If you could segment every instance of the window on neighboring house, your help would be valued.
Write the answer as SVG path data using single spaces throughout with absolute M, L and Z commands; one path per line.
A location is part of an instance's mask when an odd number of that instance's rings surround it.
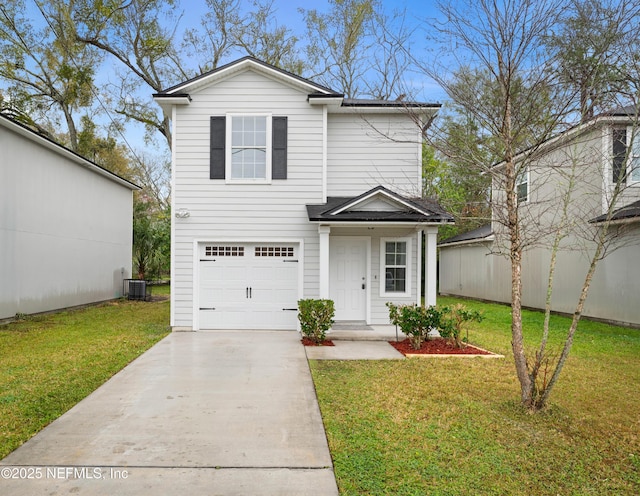
M 627 152 L 627 133 L 626 128 L 613 129 L 613 140 L 612 153 L 613 157 L 612 164 L 612 180 L 614 184 L 624 180 L 626 175 L 625 172 L 625 164 Z
M 517 199 L 519 203 L 523 203 L 528 201 L 529 191 L 529 173 L 527 167 L 523 170 L 516 176 L 516 187 Z
M 248 115 L 240 114 L 228 114 L 224 116 L 211 116 L 210 121 L 210 179 L 225 179 L 229 182 L 269 182 L 273 179 L 287 179 L 287 117 L 275 117 L 265 114 Z
M 410 251 L 410 240 L 406 239 L 383 239 L 381 242 L 381 272 L 384 276 L 384 281 L 381 281 L 381 296 L 410 296 L 410 267 L 409 263 Z
M 631 149 L 630 158 L 629 177 L 632 182 L 640 182 L 640 134 L 634 133 Z
M 640 182 L 640 135 L 628 128 L 614 128 L 612 138 L 612 179 L 613 183 L 621 182 Z

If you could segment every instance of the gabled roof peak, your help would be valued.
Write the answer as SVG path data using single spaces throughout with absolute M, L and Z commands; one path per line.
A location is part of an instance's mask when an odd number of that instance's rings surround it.
M 395 112 L 409 109 L 413 112 L 422 113 L 434 113 L 441 105 L 437 103 L 427 103 L 399 100 L 382 100 L 345 98 L 345 95 L 315 82 L 250 56 L 246 56 L 166 89 L 158 93 L 153 94 L 153 98 L 161 105 L 169 106 L 175 104 L 180 105 L 189 104 L 191 100 L 190 94 L 200 88 L 247 70 L 253 70 L 275 79 L 282 81 L 307 93 L 309 103 L 329 106 L 332 112 L 352 111 L 367 112 Z
M 353 222 L 390 223 L 437 224 L 453 223 L 453 217 L 434 201 L 427 199 L 405 197 L 380 185 L 354 197 L 329 197 L 326 204 L 313 204 L 307 205 L 309 221 L 335 223 Z M 382 203 L 376 203 L 371 200 L 380 199 Z M 382 204 L 387 204 L 383 208 Z
M 325 95 L 343 96 L 331 89 L 307 79 L 250 56 L 246 56 L 235 61 L 226 64 L 166 89 L 154 95 L 154 97 L 160 97 L 173 96 L 177 94 L 185 94 L 194 89 L 208 84 L 234 73 L 249 69 L 253 69 L 270 75 L 279 79 L 285 80 L 294 85 L 302 87 L 309 93 L 315 93 Z

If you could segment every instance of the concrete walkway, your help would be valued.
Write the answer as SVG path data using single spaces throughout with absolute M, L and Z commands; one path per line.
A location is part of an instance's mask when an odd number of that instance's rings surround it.
M 173 333 L 123 370 L 88 397 L 0 462 L 0 492 L 3 496 L 40 494 L 133 495 L 151 494 L 226 495 L 338 495 L 330 456 L 305 352 L 297 332 L 237 331 L 221 332 Z
M 306 347 L 307 358 L 315 360 L 360 360 L 405 359 L 404 355 L 399 352 L 389 344 L 390 341 L 401 340 L 407 338 L 399 329 L 396 335 L 395 326 L 367 326 L 368 330 L 331 330 L 327 333 L 326 337 L 334 342 L 334 346 L 315 347 L 311 346 Z

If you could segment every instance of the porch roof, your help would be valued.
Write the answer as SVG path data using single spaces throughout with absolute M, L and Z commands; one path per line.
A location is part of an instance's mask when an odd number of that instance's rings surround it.
M 434 199 L 410 198 L 394 192 L 382 186 L 378 186 L 360 195 L 351 197 L 328 197 L 325 204 L 306 204 L 309 220 L 315 222 L 338 223 L 342 222 L 371 223 L 407 223 L 434 224 L 453 223 L 453 217 L 442 208 Z M 380 200 L 372 207 L 372 200 Z

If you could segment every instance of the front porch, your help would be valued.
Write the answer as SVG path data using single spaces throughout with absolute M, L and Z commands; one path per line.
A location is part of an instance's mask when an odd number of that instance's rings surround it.
M 424 297 L 425 305 L 436 305 L 437 263 L 436 253 L 438 226 L 453 222 L 453 218 L 431 200 L 408 198 L 379 186 L 356 197 L 329 197 L 325 204 L 307 205 L 309 221 L 318 224 L 318 257 L 319 298 L 333 300 L 336 308 L 335 319 L 339 321 L 363 321 L 367 326 L 388 324 L 387 302 L 421 305 Z

